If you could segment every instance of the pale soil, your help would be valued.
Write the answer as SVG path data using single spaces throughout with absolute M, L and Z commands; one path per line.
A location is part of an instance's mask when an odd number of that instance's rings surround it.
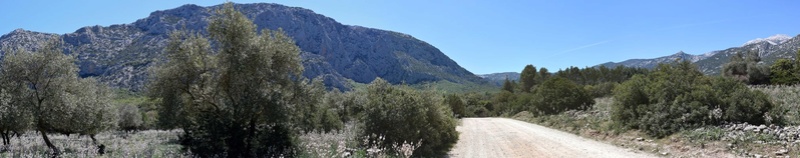
M 657 157 L 648 153 L 626 149 L 584 138 L 571 134 L 537 125 L 511 119 L 503 118 L 463 118 L 461 124 L 457 128 L 460 134 L 459 140 L 453 149 L 449 153 L 449 157 L 466 157 L 470 158 L 503 157 L 606 157 L 612 158 L 638 157 Z

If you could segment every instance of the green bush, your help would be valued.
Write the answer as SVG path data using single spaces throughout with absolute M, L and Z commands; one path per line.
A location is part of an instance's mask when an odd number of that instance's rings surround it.
M 579 110 L 584 109 L 589 105 L 594 104 L 594 100 L 587 93 L 584 89 L 566 78 L 558 77 L 553 77 L 544 82 L 535 89 L 531 103 L 533 106 L 532 110 L 544 114 L 555 114 L 570 110 Z
M 771 110 L 774 106 L 770 101 L 767 95 L 759 91 L 751 89 L 742 84 L 738 84 L 735 80 L 719 78 L 715 80 L 713 85 L 717 92 L 716 96 L 720 99 L 721 105 L 720 109 L 724 109 L 723 119 L 730 122 L 747 122 L 751 124 L 765 124 L 765 112 Z
M 464 102 L 459 96 L 454 94 L 449 94 L 451 95 L 447 95 L 444 102 L 450 107 L 453 112 L 454 115 L 459 118 L 467 116 L 466 113 L 466 106 Z
M 383 79 L 378 78 L 368 86 L 367 95 L 367 102 L 365 107 L 364 130 L 362 135 L 366 137 L 372 135 L 376 135 L 385 136 L 382 142 L 385 148 L 391 145 L 412 142 L 421 142 L 421 146 L 412 154 L 416 157 L 439 157 L 445 155 L 456 142 L 458 138 L 458 133 L 455 129 L 456 125 L 456 121 L 448 107 L 442 104 L 442 100 L 429 92 L 420 92 L 405 86 L 397 87 L 391 85 Z
M 118 107 L 118 113 L 119 117 L 118 122 L 118 128 L 125 131 L 133 131 L 143 129 L 143 122 L 142 115 L 138 107 L 133 105 L 128 104 L 124 104 Z
M 765 123 L 765 114 L 772 109 L 773 105 L 764 94 L 750 89 L 740 82 L 729 78 L 718 78 L 712 79 L 699 72 L 694 65 L 688 62 L 683 62 L 672 65 L 664 64 L 658 66 L 654 72 L 647 75 L 638 75 L 618 86 L 614 92 L 615 101 L 610 112 L 612 120 L 620 127 L 639 129 L 654 137 L 663 137 L 682 130 L 695 128 L 706 125 L 720 124 L 724 122 L 745 122 L 753 124 Z
M 648 78 L 642 75 L 635 75 L 630 80 L 623 83 L 614 90 L 614 102 L 611 107 L 610 113 L 612 119 L 625 127 L 630 127 L 639 126 L 641 115 L 646 113 L 644 108 L 649 102 L 649 97 L 644 88 L 650 80 Z
M 510 115 L 514 114 L 515 110 L 514 104 L 511 103 L 517 98 L 516 94 L 513 93 L 508 91 L 500 91 L 492 97 L 491 101 L 493 102 L 494 108 L 498 113 L 506 114 Z
M 319 131 L 328 132 L 341 129 L 344 125 L 337 111 L 339 106 L 343 103 L 338 101 L 342 98 L 338 91 L 328 92 L 327 93 L 321 78 L 316 78 L 309 84 L 302 84 L 295 90 L 300 91 L 296 94 L 307 94 L 308 96 L 295 99 L 295 103 L 296 105 L 293 110 L 294 114 L 291 116 L 294 126 L 305 132 Z
M 589 94 L 592 98 L 596 98 L 605 97 L 613 94 L 613 92 L 614 88 L 619 84 L 615 82 L 605 82 L 595 85 L 586 85 L 584 88 Z

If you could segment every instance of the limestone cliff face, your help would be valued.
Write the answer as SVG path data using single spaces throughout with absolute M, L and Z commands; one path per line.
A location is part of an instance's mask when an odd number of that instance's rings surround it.
M 350 80 L 366 84 L 379 76 L 393 83 L 407 83 L 412 84 L 429 81 L 447 80 L 458 83 L 486 83 L 486 81 L 464 69 L 432 45 L 406 34 L 384 30 L 341 24 L 332 19 L 306 9 L 275 4 L 258 3 L 256 4 L 236 4 L 235 7 L 252 19 L 259 29 L 282 29 L 293 38 L 302 51 L 303 64 L 306 70 L 304 74 L 307 78 L 323 77 L 327 86 L 343 89 L 347 89 Z M 90 26 L 81 28 L 72 33 L 60 35 L 34 32 L 19 29 L 0 37 L 0 48 L 25 49 L 36 49 L 39 43 L 53 36 L 63 39 L 65 52 L 76 55 L 81 69 L 79 74 L 84 77 L 94 76 L 113 86 L 138 90 L 142 90 L 147 78 L 147 69 L 164 58 L 162 51 L 167 42 L 169 33 L 174 30 L 183 29 L 191 30 L 206 34 L 207 21 L 215 10 L 222 5 L 204 7 L 193 5 L 186 5 L 173 9 L 153 12 L 150 16 L 129 24 L 106 26 Z

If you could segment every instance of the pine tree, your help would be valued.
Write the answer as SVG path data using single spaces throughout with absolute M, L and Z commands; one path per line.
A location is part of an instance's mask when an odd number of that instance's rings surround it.
M 514 93 L 512 92 L 514 92 L 515 84 L 507 78 L 506 78 L 502 86 L 502 89 L 506 91 Z

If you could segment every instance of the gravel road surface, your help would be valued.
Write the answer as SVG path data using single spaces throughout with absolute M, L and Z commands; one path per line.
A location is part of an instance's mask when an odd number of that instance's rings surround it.
M 643 157 L 657 157 L 648 153 L 626 149 L 584 138 L 568 133 L 534 124 L 506 118 L 463 118 L 461 124 L 456 128 L 460 133 L 459 141 L 456 145 L 449 153 L 449 157 L 456 158 L 488 158 L 511 157 L 598 157 L 621 158 L 634 157 L 638 158 Z

